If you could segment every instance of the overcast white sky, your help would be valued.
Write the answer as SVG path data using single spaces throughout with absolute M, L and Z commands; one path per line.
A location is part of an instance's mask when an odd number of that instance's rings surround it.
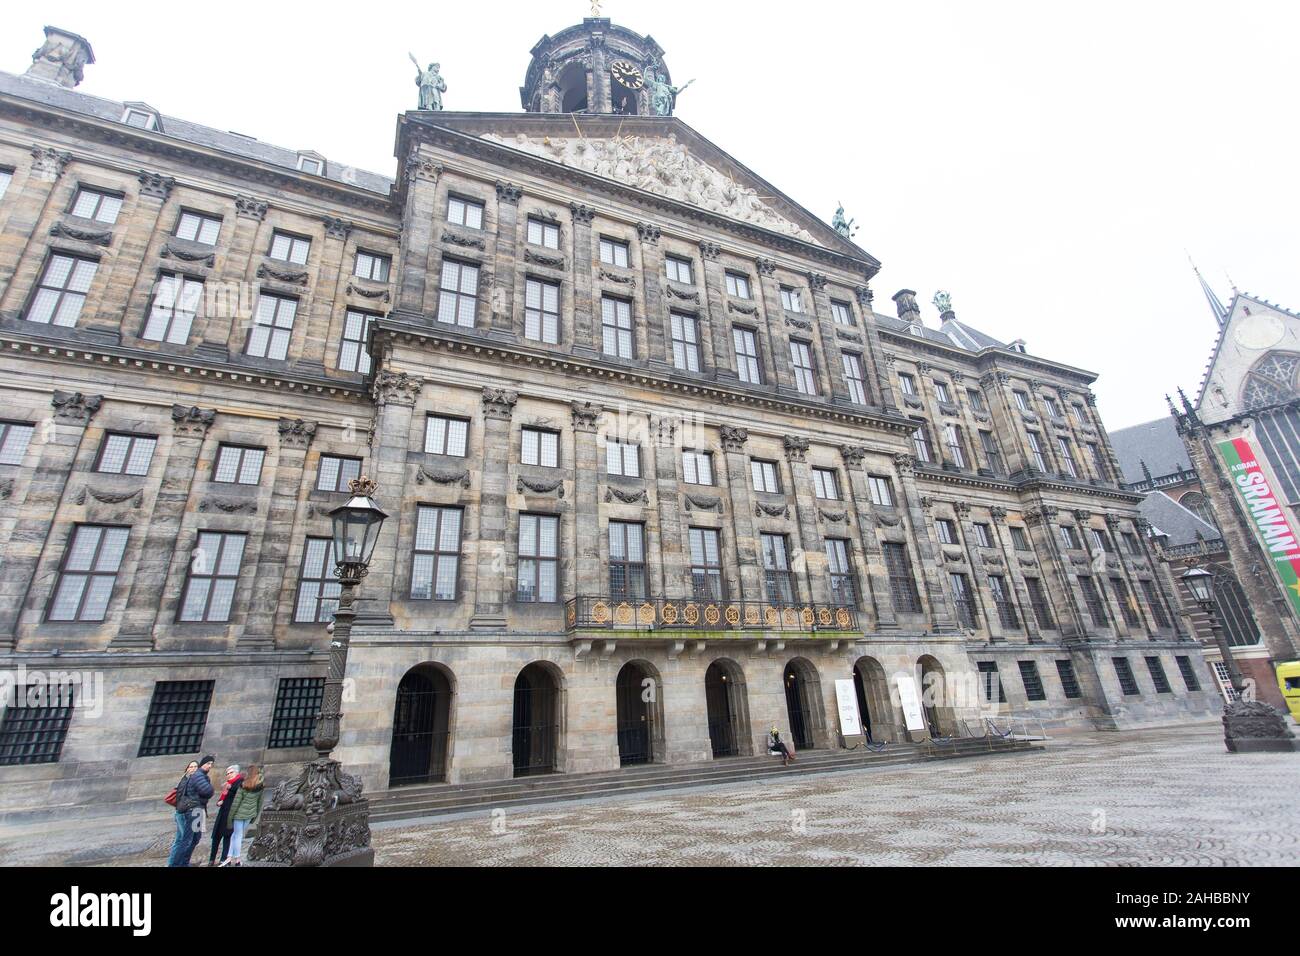
M 1197 387 L 1213 341 L 1214 323 L 1186 259 L 1187 249 L 1226 301 L 1229 274 L 1240 288 L 1299 311 L 1296 52 L 1300 47 L 1300 4 L 1293 2 L 959 2 L 952 0 L 733 2 L 605 0 L 604 16 L 659 41 L 676 83 L 698 80 L 680 99 L 676 115 L 812 211 L 829 219 L 839 199 L 862 226 L 855 240 L 885 264 L 873 285 L 881 312 L 899 287 L 917 290 L 933 325 L 935 289 L 948 289 L 959 318 L 1005 341 L 1023 336 L 1031 352 L 1098 372 L 1099 409 L 1112 430 L 1165 415 L 1164 392 Z M 167 113 L 392 175 L 396 115 L 418 103 L 408 48 L 422 61 L 441 61 L 448 110 L 514 111 L 533 44 L 590 14 L 589 0 L 481 0 L 475 3 L 310 3 L 132 4 L 70 1 L 7 7 L 0 42 L 0 69 L 23 72 L 47 22 L 86 35 L 96 50 L 81 90 L 111 98 L 141 100 Z

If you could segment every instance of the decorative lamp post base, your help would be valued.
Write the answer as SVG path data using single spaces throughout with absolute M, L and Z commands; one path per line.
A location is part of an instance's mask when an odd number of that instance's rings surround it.
M 1281 752 L 1295 752 L 1300 749 L 1295 738 L 1281 713 L 1270 705 L 1261 701 L 1233 701 L 1225 705 L 1223 719 L 1225 742 L 1228 751 L 1234 753 Z
M 284 783 L 272 793 L 259 819 L 258 833 L 247 853 L 250 866 L 374 866 L 374 852 L 370 844 L 369 803 L 363 796 L 361 779 L 345 773 L 339 761 L 325 757 L 308 763 L 298 778 Z

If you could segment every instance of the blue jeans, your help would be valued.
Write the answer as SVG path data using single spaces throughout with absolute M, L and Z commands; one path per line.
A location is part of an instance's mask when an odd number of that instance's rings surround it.
M 192 853 L 201 838 L 203 813 L 202 807 L 190 811 L 175 813 L 176 834 L 167 865 L 171 867 L 189 867 Z
M 250 821 L 244 820 L 235 820 L 233 823 L 233 832 L 230 845 L 230 855 L 232 859 L 238 861 L 241 855 L 244 835 Z

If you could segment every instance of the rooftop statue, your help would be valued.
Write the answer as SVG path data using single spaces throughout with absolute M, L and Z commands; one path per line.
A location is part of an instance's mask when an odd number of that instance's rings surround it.
M 671 115 L 678 94 L 686 90 L 695 80 L 693 79 L 681 87 L 674 87 L 652 69 L 646 69 L 645 74 L 646 87 L 650 90 L 652 111 L 655 115 L 666 116 Z
M 408 53 L 418 72 L 416 82 L 419 89 L 419 110 L 443 111 L 442 94 L 447 91 L 447 86 L 440 74 L 440 64 L 431 62 L 427 70 L 421 70 L 418 62 L 413 54 Z
M 937 291 L 933 299 L 933 303 L 939 311 L 941 315 L 952 312 L 952 301 L 950 293 L 946 291 L 941 290 Z
M 833 217 L 832 226 L 838 234 L 846 238 L 851 238 L 853 233 L 857 232 L 856 219 L 846 219 L 843 205 L 840 203 Z

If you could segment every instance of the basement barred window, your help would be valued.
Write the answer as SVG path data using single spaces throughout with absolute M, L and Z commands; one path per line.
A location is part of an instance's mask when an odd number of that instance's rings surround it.
M 214 685 L 213 680 L 194 680 L 190 681 L 161 681 L 156 683 L 138 753 L 138 757 L 198 753 L 201 747 Z
M 996 661 L 978 661 L 977 666 L 983 691 L 985 703 L 994 703 L 994 688 L 996 687 L 997 694 L 996 703 L 1006 703 L 1005 693 L 1001 680 L 998 667 Z
M 1078 699 L 1082 696 L 1071 659 L 1058 659 L 1055 663 L 1062 686 L 1064 696 L 1068 699 Z
M 1201 688 L 1193 666 L 1189 657 L 1180 655 L 1176 657 L 1176 662 L 1179 668 L 1184 684 L 1189 692 L 1199 692 Z
M 0 723 L 0 765 L 16 765 L 50 763 L 57 763 L 66 738 L 74 704 L 72 687 L 59 685 L 15 686 Z
M 267 747 L 271 749 L 280 749 L 309 746 L 313 736 L 317 716 L 320 711 L 323 699 L 324 678 L 283 678 L 279 681 Z
M 1164 670 L 1162 662 L 1158 656 L 1145 656 L 1145 662 L 1157 693 L 1164 694 L 1172 693 L 1171 686 Z
M 1035 660 L 1021 660 L 1017 662 L 1028 701 L 1045 701 L 1047 697 Z
M 1123 693 L 1127 696 L 1140 696 L 1140 691 L 1129 661 L 1126 657 L 1113 657 L 1112 662 Z

